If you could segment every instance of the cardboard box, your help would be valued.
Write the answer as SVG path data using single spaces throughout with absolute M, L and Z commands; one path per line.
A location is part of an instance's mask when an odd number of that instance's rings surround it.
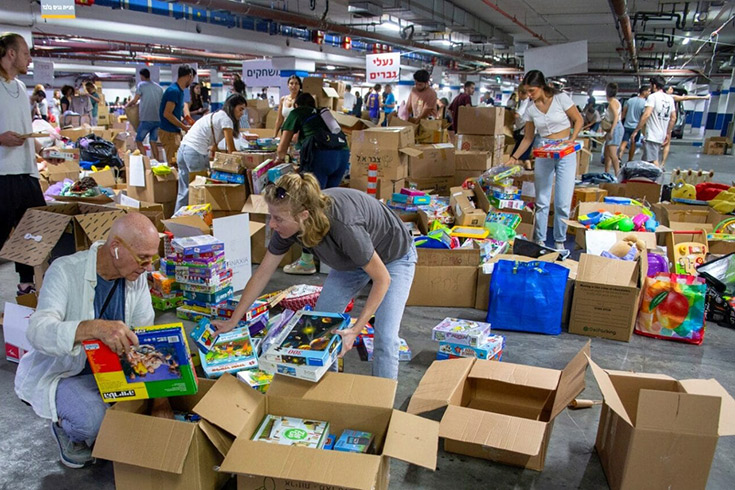
M 242 162 L 241 153 L 237 152 L 231 154 L 220 152 L 216 152 L 215 157 L 210 166 L 214 170 L 237 174 L 243 173 L 244 167 Z
M 577 209 L 577 216 L 585 215 L 603 209 L 611 213 L 621 213 L 633 217 L 640 213 L 640 209 L 638 206 L 591 202 L 579 202 Z M 563 220 L 568 226 L 568 234 L 575 234 L 575 242 L 582 250 L 588 250 L 587 237 L 587 233 L 601 230 L 589 230 L 583 225 L 576 220 Z M 656 248 L 657 235 L 668 231 L 668 228 L 662 227 L 658 227 L 655 234 L 651 232 L 612 232 L 619 236 L 634 235 L 645 242 L 647 248 L 651 249 Z
M 240 164 L 240 168 L 249 169 L 254 169 L 266 161 L 271 159 L 275 159 L 277 155 L 275 152 L 235 152 L 231 155 L 239 157 Z
M 487 211 L 489 208 L 489 204 L 483 209 L 481 201 L 477 198 L 485 195 L 477 185 L 474 190 L 468 190 L 461 187 L 452 187 L 450 190 L 450 205 L 455 216 L 455 225 L 483 227 L 487 216 Z M 470 200 L 474 199 L 475 204 Z
M 487 151 L 494 152 L 499 149 L 502 152 L 504 148 L 505 136 L 501 134 L 499 135 L 485 135 L 463 134 L 456 134 L 454 138 L 455 147 L 459 150 L 468 151 Z
M 573 304 L 569 324 L 569 333 L 629 342 L 632 335 L 639 308 L 641 293 L 648 268 L 646 255 L 642 254 L 637 261 L 624 261 L 586 254 L 581 254 L 575 284 Z
M 573 357 L 563 370 L 557 370 L 531 366 L 470 358 L 435 361 L 426 372 L 410 401 L 407 411 L 412 414 L 426 413 L 446 407 L 440 423 L 439 435 L 444 439 L 444 451 L 471 456 L 538 471 L 543 470 L 554 420 L 585 387 L 584 379 L 590 347 L 588 343 Z
M 35 268 L 36 286 L 40 289 L 43 274 L 51 261 L 60 256 L 73 254 L 77 251 L 88 249 L 94 241 L 106 239 L 114 220 L 125 214 L 123 210 L 117 210 L 101 205 L 78 203 L 63 203 L 28 209 L 0 251 L 0 258 L 25 264 Z
M 93 457 L 113 461 L 115 485 L 118 490 L 194 490 L 219 488 L 229 479 L 229 475 L 215 472 L 214 467 L 220 465 L 234 438 L 205 420 L 193 423 L 154 417 L 150 415 L 150 405 L 148 400 L 117 403 L 107 410 L 93 449 Z M 174 410 L 190 412 L 209 391 L 214 384 L 211 380 L 201 379 L 199 383 L 199 392 L 195 395 L 169 398 Z
M 700 379 L 676 380 L 666 375 L 624 372 L 605 370 L 590 360 L 590 366 L 604 399 L 595 446 L 610 487 L 614 490 L 646 488 L 705 488 L 719 437 L 735 435 L 735 399 L 714 379 Z
M 456 250 L 419 248 L 417 262 L 413 281 L 407 302 L 408 306 L 426 306 L 473 307 L 475 302 L 478 268 L 481 259 L 479 250 L 461 249 Z M 443 294 L 436 294 L 439 290 Z
M 457 150 L 455 154 L 455 166 L 457 171 L 475 171 L 478 175 L 493 167 L 493 159 L 494 153 L 490 151 L 473 151 Z
M 633 181 L 622 184 L 612 183 L 602 183 L 599 187 L 607 191 L 609 196 L 620 197 L 628 197 L 643 202 L 647 202 L 653 204 L 660 202 L 662 186 L 660 184 L 641 182 L 631 182 Z
M 208 179 L 204 181 L 197 179 L 189 185 L 189 205 L 204 204 L 211 203 L 213 211 L 240 211 L 245 204 L 248 195 L 247 186 L 243 184 L 219 183 Z
M 140 187 L 129 185 L 130 173 L 130 167 L 129 160 L 130 154 L 125 154 L 125 167 L 128 184 L 127 192 L 129 197 L 141 201 L 164 204 L 166 212 L 166 217 L 172 216 L 167 211 L 172 211 L 176 200 L 178 189 L 178 172 L 173 168 L 171 174 L 164 176 L 155 175 L 151 170 L 149 157 L 143 157 L 143 163 L 145 170 L 145 187 Z
M 330 111 L 340 125 L 341 129 L 346 134 L 350 134 L 355 131 L 359 131 L 371 128 L 376 126 L 372 121 L 363 119 L 337 111 Z
M 422 152 L 420 156 L 410 156 L 408 161 L 409 165 L 408 170 L 408 176 L 418 178 L 427 178 L 447 176 L 452 176 L 455 172 L 455 150 L 453 145 L 446 143 L 441 144 L 419 145 L 413 147 Z
M 224 374 L 194 408 L 196 413 L 236 437 L 219 470 L 224 473 L 236 473 L 239 490 L 253 490 L 264 487 L 277 490 L 294 489 L 388 489 L 390 458 L 395 458 L 430 469 L 435 469 L 439 427 L 438 423 L 393 409 L 396 387 L 396 381 L 379 378 L 328 372 L 318 384 L 276 375 L 266 394 L 262 394 L 228 374 Z M 333 432 L 339 434 L 346 429 L 366 431 L 374 435 L 376 454 L 360 454 L 282 445 L 250 440 L 266 414 L 282 415 L 328 421 Z
M 268 129 L 275 130 L 276 122 L 277 122 L 278 114 L 277 110 L 272 109 L 266 114 L 265 123 L 265 129 Z
M 476 170 L 456 170 L 454 175 L 451 180 L 452 187 L 460 187 L 468 180 L 476 180 L 484 172 Z
M 351 138 L 350 177 L 367 177 L 369 165 L 375 163 L 378 167 L 378 177 L 393 180 L 404 178 L 408 176 L 408 156 L 422 156 L 421 151 L 412 147 L 415 141 L 411 128 L 377 127 L 361 131 L 352 132 Z
M 591 149 L 591 143 L 590 138 L 578 138 L 577 140 L 583 145 L 579 152 L 577 152 L 577 165 L 576 176 L 579 177 L 589 172 L 589 167 L 592 156 Z
M 79 180 L 81 169 L 79 163 L 79 152 L 78 148 L 73 150 L 64 150 L 60 152 L 53 152 L 63 155 L 67 155 L 71 157 L 56 165 L 49 164 L 44 171 L 41 172 L 41 176 L 51 184 L 64 181 L 64 179 L 69 179 L 73 181 Z
M 32 349 L 32 347 L 26 336 L 27 330 L 29 325 L 30 317 L 35 310 L 35 307 L 29 307 L 9 302 L 5 302 L 4 312 L 1 318 L 2 322 L 3 337 L 5 346 L 5 356 L 6 360 L 17 363 L 24 354 Z
M 578 215 L 577 211 L 579 210 L 577 208 L 580 202 L 602 202 L 607 195 L 607 191 L 596 187 L 577 187 L 573 192 L 570 215 L 572 219 L 576 219 Z
M 731 144 L 727 137 L 709 137 L 708 139 L 707 137 L 703 146 L 703 154 L 714 155 L 724 155 Z
M 504 132 L 504 125 L 505 109 L 501 107 L 487 106 L 480 106 L 476 107 L 470 106 L 460 106 L 458 114 L 457 133 L 463 135 L 502 135 Z
M 424 191 L 430 194 L 436 194 L 440 196 L 448 196 L 454 181 L 453 177 L 416 178 L 414 177 L 409 177 L 406 181 L 408 186 L 416 187 L 416 189 Z
M 376 193 L 375 197 L 378 199 L 389 200 L 394 192 L 399 192 L 401 188 L 406 187 L 406 180 L 403 178 L 398 179 L 378 178 L 376 185 Z M 368 182 L 366 177 L 351 175 L 349 183 L 350 188 L 351 188 L 367 192 L 368 188 Z

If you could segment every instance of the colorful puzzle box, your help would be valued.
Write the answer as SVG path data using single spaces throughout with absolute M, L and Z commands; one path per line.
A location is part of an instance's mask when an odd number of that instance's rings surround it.
M 211 378 L 220 376 L 226 372 L 236 372 L 245 369 L 258 368 L 258 360 L 247 328 L 238 328 L 228 332 L 220 334 L 211 342 L 208 352 L 201 352 L 200 357 L 202 369 L 207 377 Z
M 491 330 L 491 325 L 487 323 L 448 317 L 433 328 L 432 333 L 432 339 L 436 341 L 450 342 L 456 344 L 478 347 L 486 343 Z
M 349 324 L 349 315 L 300 310 L 296 312 L 284 329 L 282 337 L 264 354 L 265 358 L 271 362 L 313 366 L 327 366 L 333 362 L 341 347 L 341 337 L 334 331 L 346 328 Z
M 82 342 L 100 393 L 104 401 L 111 403 L 121 401 L 196 394 L 198 387 L 197 380 L 187 346 L 184 329 L 181 323 L 144 327 L 133 329 L 138 337 L 139 345 L 130 349 L 127 353 L 118 355 L 100 340 L 90 340 Z

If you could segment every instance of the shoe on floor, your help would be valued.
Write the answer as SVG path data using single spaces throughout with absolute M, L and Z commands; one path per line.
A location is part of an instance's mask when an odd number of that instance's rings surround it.
M 16 296 L 22 296 L 28 294 L 36 293 L 36 289 L 34 285 L 30 285 L 25 287 L 26 288 L 22 288 L 20 284 L 19 285 L 18 283 L 17 288 Z
M 288 274 L 299 275 L 310 275 L 316 273 L 316 267 L 314 262 L 305 262 L 300 259 L 289 265 L 284 266 L 283 271 Z
M 60 459 L 63 464 L 70 468 L 79 469 L 90 463 L 92 463 L 96 460 L 92 456 L 92 450 L 84 443 L 76 443 L 70 440 L 62 428 L 56 422 L 51 422 L 51 429 L 60 451 Z
M 565 243 L 563 242 L 555 242 L 555 250 L 562 251 L 566 251 Z

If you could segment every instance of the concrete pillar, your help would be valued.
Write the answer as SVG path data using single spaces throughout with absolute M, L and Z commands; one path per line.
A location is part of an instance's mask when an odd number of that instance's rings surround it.
M 718 119 L 722 112 L 722 124 L 720 136 L 726 136 L 730 122 L 732 121 L 733 115 L 735 112 L 735 84 L 733 78 L 735 75 L 735 71 L 734 69 L 730 79 L 725 82 L 728 86 L 728 95 L 726 101 L 723 105 L 723 96 L 720 97 L 720 111 L 718 111 Z M 724 85 L 723 83 L 723 93 L 724 91 Z
M 716 127 L 717 118 L 721 94 L 722 92 L 722 85 L 714 84 L 710 86 L 711 99 L 710 97 L 704 128 L 705 128 L 704 134 L 705 138 L 716 136 L 718 136 L 720 131 Z
M 212 69 L 210 71 L 210 82 L 211 86 L 210 101 L 210 110 L 213 112 L 219 110 L 223 105 L 227 97 L 227 91 L 224 86 L 222 74 Z

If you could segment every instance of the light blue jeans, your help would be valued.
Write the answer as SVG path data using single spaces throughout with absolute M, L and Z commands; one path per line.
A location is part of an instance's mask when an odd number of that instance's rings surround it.
M 206 170 L 209 166 L 209 154 L 202 155 L 192 148 L 182 143 L 177 151 L 178 177 L 178 189 L 176 205 L 176 211 L 189 204 L 189 176 L 190 172 L 196 172 Z
M 417 259 L 417 250 L 413 246 L 405 256 L 386 264 L 392 282 L 382 302 L 375 313 L 374 354 L 372 371 L 374 376 L 397 379 L 399 364 L 399 330 L 406 303 L 414 276 Z M 331 270 L 325 282 L 321 293 L 314 310 L 319 311 L 341 313 L 351 301 L 371 279 L 363 269 L 348 271 Z
M 534 236 L 534 241 L 545 243 L 548 226 L 548 218 L 552 189 L 554 189 L 554 227 L 553 234 L 555 242 L 566 242 L 567 225 L 562 221 L 569 218 L 576 174 L 577 159 L 576 152 L 559 159 L 547 158 L 535 158 L 535 186 L 536 208 Z M 554 142 L 554 140 L 537 138 L 535 145 L 537 147 Z
M 75 443 L 85 442 L 90 447 L 95 441 L 107 409 L 109 405 L 103 401 L 94 378 L 92 374 L 84 374 L 62 379 L 57 386 L 56 397 L 56 407 L 59 423 L 66 434 Z

